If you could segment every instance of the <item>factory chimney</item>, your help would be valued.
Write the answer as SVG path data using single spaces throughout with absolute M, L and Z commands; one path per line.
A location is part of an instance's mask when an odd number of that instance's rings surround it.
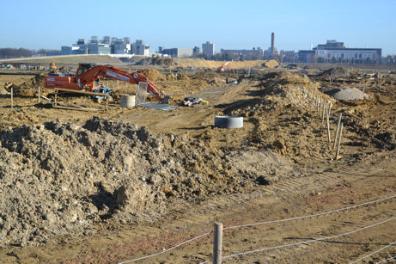
M 275 55 L 275 36 L 274 32 L 272 32 L 271 37 L 271 56 L 274 57 Z

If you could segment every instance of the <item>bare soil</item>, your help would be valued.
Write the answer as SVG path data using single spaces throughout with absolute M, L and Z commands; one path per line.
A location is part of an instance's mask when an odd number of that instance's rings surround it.
M 163 91 L 178 98 L 196 93 L 211 103 L 167 112 L 149 109 L 122 110 L 114 104 L 106 111 L 87 112 L 56 109 L 37 104 L 37 98 L 16 97 L 14 110 L 10 108 L 7 95 L 0 99 L 1 130 L 0 165 L 0 228 L 1 241 L 0 258 L 2 263 L 115 263 L 160 251 L 191 237 L 211 231 L 213 222 L 220 221 L 226 226 L 298 216 L 360 203 L 394 194 L 396 187 L 396 133 L 396 91 L 393 82 L 369 83 L 366 92 L 372 98 L 359 104 L 347 105 L 321 92 L 320 88 L 329 85 L 327 78 L 314 81 L 303 75 L 280 70 L 243 80 L 237 85 L 225 84 L 223 75 L 188 75 L 184 77 L 158 75 L 158 84 Z M 394 216 L 396 205 L 394 199 L 381 203 L 335 214 L 291 222 L 224 231 L 224 255 L 347 232 Z M 383 225 L 334 240 L 228 259 L 224 263 L 347 263 L 394 241 L 396 222 L 390 221 Z M 173 251 L 137 263 L 198 263 L 211 259 L 211 235 Z M 327 140 L 327 131 L 318 102 L 333 105 L 330 117 L 330 133 L 333 141 L 338 114 L 342 113 L 344 126 L 340 160 L 335 160 L 334 150 Z M 219 114 L 244 116 L 244 128 L 235 130 L 213 128 L 213 117 Z M 66 97 L 61 99 L 64 104 L 104 108 L 88 98 Z M 367 259 L 367 263 L 388 257 L 396 251 L 392 247 Z M 110 83 L 118 93 L 123 85 Z M 361 83 L 343 84 L 361 89 Z

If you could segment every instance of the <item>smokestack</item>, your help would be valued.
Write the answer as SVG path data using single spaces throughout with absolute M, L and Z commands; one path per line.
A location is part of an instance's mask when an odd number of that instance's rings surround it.
M 274 32 L 272 32 L 271 37 L 271 55 L 274 56 L 275 54 L 275 36 Z

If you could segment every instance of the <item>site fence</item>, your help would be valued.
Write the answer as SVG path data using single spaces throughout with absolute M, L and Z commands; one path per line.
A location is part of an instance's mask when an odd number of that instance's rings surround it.
M 392 216 L 382 221 L 371 224 L 345 233 L 323 237 L 287 244 L 270 247 L 260 248 L 248 251 L 235 253 L 222 257 L 218 249 L 221 248 L 222 238 L 218 238 L 219 234 L 222 235 L 222 232 L 215 232 L 209 231 L 179 243 L 171 247 L 158 252 L 140 257 L 119 262 L 119 264 L 123 264 L 132 263 L 160 256 L 183 246 L 210 236 L 213 232 L 217 235 L 213 240 L 218 242 L 214 246 L 214 254 L 213 259 L 220 259 L 220 262 L 212 262 L 216 264 L 221 263 L 221 261 L 233 258 L 271 250 L 288 248 L 297 246 L 317 243 L 323 241 L 350 235 L 371 228 L 388 223 L 388 222 L 396 220 L 396 217 Z M 274 220 L 264 221 L 246 224 L 237 225 L 221 228 L 221 231 L 233 230 L 243 228 L 248 228 L 263 225 L 267 225 L 308 219 L 316 217 L 320 217 L 343 212 L 363 207 L 370 206 L 380 203 L 390 201 L 396 198 L 396 194 L 391 195 L 362 203 L 345 207 L 323 211 L 318 213 Z M 367 258 L 392 246 L 396 245 L 396 241 L 395 241 L 382 248 L 351 263 L 357 263 L 363 259 Z M 209 263 L 206 260 L 200 264 Z M 217 251 L 221 257 L 215 255 Z M 218 231 L 219 225 L 215 225 Z

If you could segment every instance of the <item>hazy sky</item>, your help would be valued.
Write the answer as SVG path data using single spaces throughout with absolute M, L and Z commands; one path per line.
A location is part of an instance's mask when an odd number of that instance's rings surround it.
M 81 37 L 88 39 L 92 35 L 102 36 L 107 35 L 119 37 L 129 36 L 133 39 L 142 39 L 155 51 L 159 46 L 168 47 L 187 47 L 200 46 L 205 40 L 214 41 L 217 51 L 221 48 L 247 48 L 258 47 L 267 48 L 270 44 L 270 32 L 276 32 L 276 48 L 287 50 L 310 49 L 312 45 L 323 43 L 328 39 L 334 39 L 345 42 L 348 47 L 358 47 L 383 48 L 383 54 L 396 54 L 396 0 L 279 0 L 275 1 L 257 0 L 203 0 L 199 1 L 183 0 L 105 0 L 0 0 L 0 47 L 50 48 L 59 49 L 61 45 L 70 45 Z

